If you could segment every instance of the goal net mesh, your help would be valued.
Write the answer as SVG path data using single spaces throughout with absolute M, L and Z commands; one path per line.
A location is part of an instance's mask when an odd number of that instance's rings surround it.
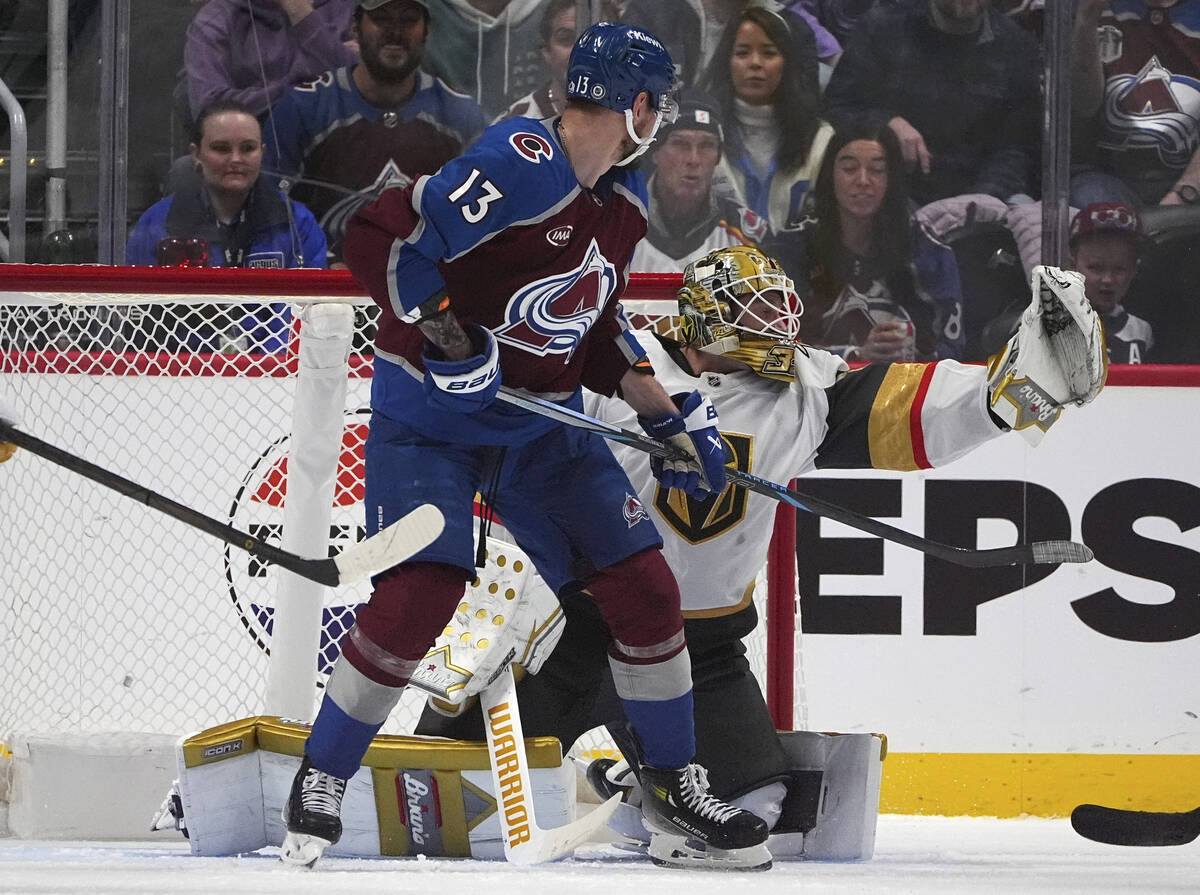
M 0 504 L 5 508 L 0 604 L 0 745 L 13 731 L 127 731 L 184 734 L 261 712 L 271 641 L 277 571 L 245 553 L 26 451 L 0 468 Z M 189 507 L 275 544 L 280 541 L 297 358 L 297 322 L 305 300 L 303 294 L 265 302 L 227 294 L 169 295 L 40 290 L 0 295 L 0 389 L 17 408 L 26 431 Z M 332 551 L 363 537 L 363 447 L 369 423 L 370 355 L 375 313 L 367 299 L 344 299 L 355 303 L 355 328 L 330 537 Z M 337 654 L 337 644 L 370 592 L 366 582 L 326 591 L 318 665 L 322 681 Z M 653 297 L 629 302 L 626 311 L 636 326 L 666 329 L 674 303 Z M 410 692 L 384 728 L 387 733 L 410 733 L 422 706 L 421 694 Z M 762 679 L 768 664 L 764 623 L 749 641 L 750 660 Z M 761 576 L 755 595 L 765 620 L 766 580 Z M 606 749 L 606 738 L 592 735 L 582 749 Z

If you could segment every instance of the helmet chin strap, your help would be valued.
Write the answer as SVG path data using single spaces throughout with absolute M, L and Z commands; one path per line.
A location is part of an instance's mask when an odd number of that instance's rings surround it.
M 627 131 L 631 139 L 637 144 L 637 148 L 621 160 L 616 162 L 616 166 L 626 166 L 638 158 L 646 152 L 654 141 L 663 119 L 661 111 L 656 111 L 654 123 L 649 135 L 645 139 L 639 138 L 634 128 L 632 109 L 625 109 L 624 114 Z

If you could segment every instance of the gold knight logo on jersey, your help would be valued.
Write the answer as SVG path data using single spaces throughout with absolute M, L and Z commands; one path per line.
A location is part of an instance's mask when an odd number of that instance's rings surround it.
M 748 491 L 730 483 L 721 494 L 702 500 L 690 497 L 676 489 L 665 489 L 658 485 L 655 490 L 654 507 L 661 519 L 682 538 L 692 544 L 698 544 L 717 537 L 737 525 L 745 518 Z M 753 436 L 738 434 L 722 433 L 726 450 L 727 465 L 746 473 L 751 471 L 753 448 Z

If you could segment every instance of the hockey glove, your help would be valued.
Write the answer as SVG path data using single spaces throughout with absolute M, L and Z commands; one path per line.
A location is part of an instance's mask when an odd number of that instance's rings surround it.
M 474 323 L 466 323 L 464 328 L 476 352 L 474 356 L 458 361 L 446 360 L 441 350 L 428 341 L 425 342 L 422 358 L 425 367 L 424 388 L 429 405 L 442 410 L 461 413 L 470 413 L 482 410 L 491 404 L 498 392 L 501 382 L 497 342 L 490 331 Z
M 1001 420 L 1035 446 L 1059 417 L 1064 404 L 1071 403 L 1081 406 L 1094 400 L 1104 386 L 1107 373 L 1107 354 L 1100 322 L 1086 297 L 1082 276 L 1076 272 L 1038 265 L 1032 275 L 1032 301 L 1021 317 L 1020 327 L 1002 351 L 990 359 L 988 370 L 989 407 Z
M 672 395 L 672 399 L 681 413 L 652 417 L 639 416 L 639 423 L 649 435 L 689 454 L 690 460 L 664 460 L 658 457 L 651 457 L 652 470 L 656 479 L 666 488 L 677 488 L 690 496 L 706 499 L 710 494 L 723 492 L 726 483 L 725 466 L 726 459 L 723 440 L 718 430 L 718 414 L 710 400 L 704 397 L 697 391 Z

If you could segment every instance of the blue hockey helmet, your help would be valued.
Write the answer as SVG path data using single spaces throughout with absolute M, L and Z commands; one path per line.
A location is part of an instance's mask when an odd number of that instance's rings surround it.
M 672 91 L 675 78 L 674 65 L 668 52 L 658 39 L 644 30 L 622 23 L 600 22 L 590 26 L 578 37 L 570 56 L 567 69 L 567 98 L 585 100 L 615 111 L 624 112 L 631 109 L 638 94 L 643 91 L 649 92 L 652 105 L 664 120 L 671 121 L 675 112 Z

